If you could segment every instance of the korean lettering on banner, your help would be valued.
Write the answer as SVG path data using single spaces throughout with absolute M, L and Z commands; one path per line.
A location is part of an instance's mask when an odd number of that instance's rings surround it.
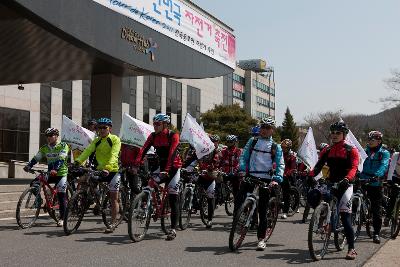
M 76 150 L 83 151 L 93 140 L 96 134 L 87 129 L 83 127 L 78 125 L 73 121 L 64 115 L 63 116 L 62 121 L 61 140 L 66 143 L 70 145 L 72 150 Z
M 154 127 L 146 123 L 131 117 L 131 116 L 126 113 L 124 113 L 121 126 L 120 135 L 121 141 L 122 143 L 139 147 L 142 147 L 150 134 L 154 131 Z
M 177 1 L 167 0 L 160 0 L 153 2 L 153 11 L 161 15 L 165 14 L 165 18 L 171 21 L 175 19 L 179 26 L 180 24 L 181 26 L 181 12 L 180 5 L 175 2 Z

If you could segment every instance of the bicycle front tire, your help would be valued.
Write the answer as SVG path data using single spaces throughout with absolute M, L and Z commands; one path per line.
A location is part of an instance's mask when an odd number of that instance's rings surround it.
M 229 248 L 233 251 L 237 251 L 240 247 L 246 235 L 248 230 L 248 226 L 246 226 L 247 221 L 250 220 L 252 215 L 251 212 L 253 208 L 254 202 L 249 200 L 246 200 L 237 212 L 234 218 L 230 232 L 229 239 Z
M 37 219 L 39 215 L 41 206 L 43 200 L 40 196 L 40 188 L 34 187 L 30 187 L 25 190 L 21 195 L 17 204 L 16 211 L 16 217 L 17 223 L 21 229 L 29 228 L 33 226 Z

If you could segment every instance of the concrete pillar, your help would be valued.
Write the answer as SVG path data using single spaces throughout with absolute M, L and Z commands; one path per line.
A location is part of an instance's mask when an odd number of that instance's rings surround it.
M 61 130 L 62 120 L 62 102 L 63 90 L 61 89 L 52 87 L 51 90 L 52 90 L 51 99 L 51 119 L 50 123 L 51 127 Z
M 187 85 L 186 83 L 182 83 L 182 126 L 183 124 L 183 123 L 187 113 Z
M 101 74 L 92 76 L 91 87 L 92 117 L 98 118 L 105 117 L 111 118 L 113 122 L 113 133 L 118 135 L 120 129 L 122 117 L 122 78 L 111 74 Z
M 161 98 L 161 111 L 162 113 L 166 113 L 166 78 L 161 77 L 163 78 L 160 79 L 162 80 L 161 85 L 162 83 Z
M 137 78 L 136 103 L 136 118 L 139 120 L 143 121 L 143 76 L 138 76 Z
M 74 80 L 76 81 L 72 81 L 72 120 L 79 125 L 82 125 L 82 80 Z
M 29 131 L 30 129 L 29 138 L 29 160 L 36 154 L 39 148 L 40 134 L 39 136 L 40 130 L 40 85 L 41 84 L 37 83 L 36 84 L 32 84 L 28 87 L 30 87 L 30 126 Z
M 151 108 L 149 108 L 149 124 L 152 125 L 153 123 L 153 118 L 156 114 L 156 110 Z

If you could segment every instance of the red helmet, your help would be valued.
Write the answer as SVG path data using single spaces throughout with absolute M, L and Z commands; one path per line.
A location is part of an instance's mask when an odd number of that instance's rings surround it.
M 382 140 L 383 136 L 383 134 L 379 131 L 372 131 L 368 133 L 368 139 L 371 140 Z

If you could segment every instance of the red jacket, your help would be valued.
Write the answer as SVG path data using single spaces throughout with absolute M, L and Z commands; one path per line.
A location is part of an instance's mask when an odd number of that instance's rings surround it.
M 199 167 L 200 171 L 204 171 L 211 172 L 216 170 L 219 168 L 220 156 L 220 152 L 219 152 L 215 150 L 213 152 L 205 156 L 199 160 L 198 159 Z M 214 180 L 215 178 L 216 177 L 212 177 L 207 174 L 203 174 L 202 177 L 207 180 Z
M 123 144 L 121 146 L 121 154 L 120 156 L 122 167 L 126 167 L 133 166 L 135 165 L 135 161 L 138 154 L 140 150 L 140 148 L 134 146 Z
M 346 177 L 351 182 L 354 178 L 358 168 L 359 158 L 359 154 L 357 148 L 348 143 L 343 140 L 343 141 L 334 144 L 326 148 L 320 152 L 320 158 L 314 168 L 313 173 L 314 176 L 318 175 L 325 163 L 329 166 L 329 175 L 328 180 L 331 182 L 338 182 Z
M 135 165 L 139 166 L 147 152 L 152 145 L 155 148 L 157 156 L 159 157 L 160 167 L 160 171 L 168 172 L 172 168 L 178 169 L 182 166 L 182 162 L 179 154 L 177 150 L 179 143 L 179 134 L 171 132 L 167 129 L 164 129 L 163 131 L 157 134 L 153 133 L 148 137 L 144 145 L 140 150 L 136 158 Z
M 294 173 L 293 172 L 297 170 L 297 167 L 296 154 L 292 151 L 291 150 L 287 152 L 289 153 L 283 153 L 285 165 L 284 173 L 283 176 L 285 177 L 290 176 Z
M 221 169 L 224 173 L 229 174 L 237 174 L 237 173 L 239 169 L 239 164 L 241 153 L 241 149 L 238 148 L 234 146 L 230 148 L 227 147 L 221 151 L 220 164 Z

